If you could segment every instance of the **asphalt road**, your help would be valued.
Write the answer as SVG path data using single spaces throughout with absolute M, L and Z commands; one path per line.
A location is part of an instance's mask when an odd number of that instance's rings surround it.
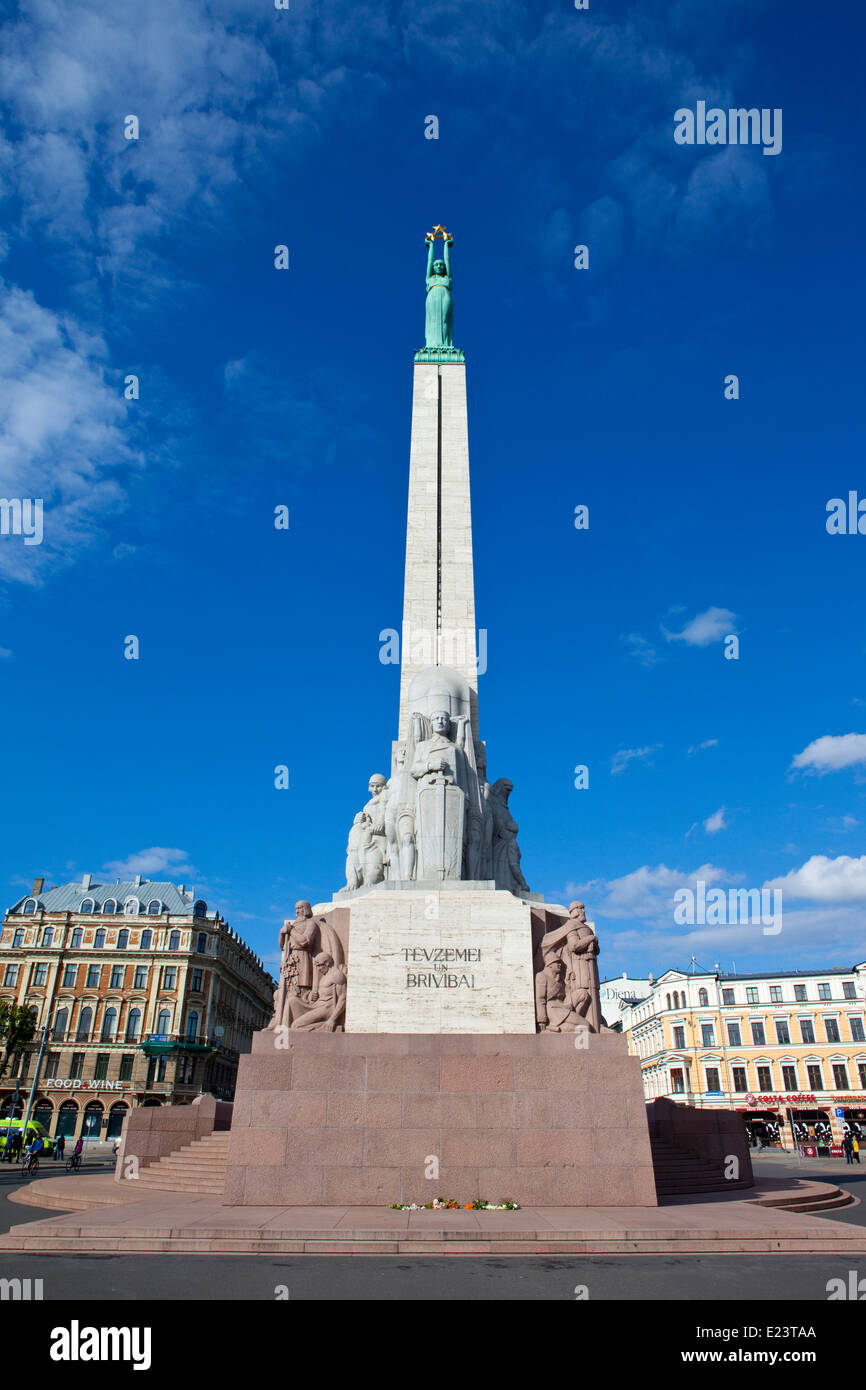
M 44 1300 L 278 1301 L 278 1291 L 295 1301 L 575 1301 L 577 1288 L 585 1286 L 590 1301 L 644 1301 L 827 1302 L 827 1280 L 848 1277 L 848 1259 L 832 1255 L 739 1256 L 453 1257 L 233 1256 L 137 1254 L 132 1255 L 0 1254 L 0 1278 L 42 1278 Z M 771 1155 L 755 1160 L 757 1174 L 810 1177 L 831 1181 L 866 1196 L 866 1169 L 848 1168 L 834 1160 L 814 1160 L 808 1168 L 787 1157 Z M 8 1202 L 9 1189 L 21 1183 L 21 1174 L 0 1164 L 0 1229 L 57 1213 Z M 826 1214 L 830 1219 L 866 1223 L 865 1203 Z M 55 1175 L 61 1168 L 49 1162 L 32 1181 Z M 112 1166 L 107 1163 L 92 1166 L 105 1171 Z

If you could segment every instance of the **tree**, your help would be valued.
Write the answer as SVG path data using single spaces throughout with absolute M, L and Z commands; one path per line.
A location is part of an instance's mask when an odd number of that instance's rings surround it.
M 13 1054 L 21 1053 L 26 1045 L 33 1039 L 36 1031 L 36 1011 L 29 1006 L 11 1004 L 7 1002 L 0 1002 L 0 1074 L 2 1078 Z

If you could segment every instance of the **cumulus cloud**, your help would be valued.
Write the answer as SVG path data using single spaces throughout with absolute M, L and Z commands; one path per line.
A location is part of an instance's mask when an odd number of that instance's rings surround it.
M 792 769 L 812 770 L 820 774 L 866 763 L 866 734 L 849 733 L 841 736 L 822 736 L 812 742 L 801 752 L 795 756 L 791 765 Z
M 721 640 L 729 634 L 736 632 L 736 616 L 729 608 L 711 607 L 690 620 L 680 632 L 671 632 L 662 625 L 661 629 L 667 641 L 681 641 L 691 646 L 704 647 Z
M 595 880 L 581 885 L 567 884 L 567 892 L 594 904 L 594 910 L 607 917 L 622 918 L 662 919 L 672 923 L 675 891 L 682 888 L 695 888 L 698 879 L 708 885 L 734 878 L 722 869 L 709 863 L 703 864 L 692 872 L 668 867 L 664 863 L 653 866 L 645 865 L 623 876 L 610 880 Z
M 799 868 L 770 881 L 767 886 L 782 889 L 785 896 L 822 903 L 843 903 L 866 902 L 866 855 L 858 857 L 840 856 L 833 858 L 822 855 L 814 855 Z
M 714 834 L 720 831 L 728 828 L 728 824 L 725 820 L 725 807 L 722 806 L 704 821 L 704 828 L 707 834 Z
M 196 877 L 196 871 L 187 861 L 187 852 L 181 849 L 162 847 L 152 847 L 131 854 L 125 860 L 110 861 L 104 865 L 102 873 L 122 881 L 129 880 L 140 874 L 144 879 L 162 876 L 170 878 L 180 875 L 187 877 Z

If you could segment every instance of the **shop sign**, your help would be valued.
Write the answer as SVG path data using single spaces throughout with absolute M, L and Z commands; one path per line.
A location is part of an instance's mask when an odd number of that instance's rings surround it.
M 44 1089 L 95 1090 L 122 1091 L 126 1089 L 126 1083 L 119 1081 L 100 1079 L 83 1080 L 79 1078 L 68 1078 L 62 1079 L 55 1078 L 42 1083 Z

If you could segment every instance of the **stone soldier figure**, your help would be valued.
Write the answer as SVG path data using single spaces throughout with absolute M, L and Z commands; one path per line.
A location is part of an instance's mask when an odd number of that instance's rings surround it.
M 314 961 L 318 977 L 318 990 L 312 992 L 306 1000 L 293 995 L 288 1000 L 289 1026 L 294 1029 L 313 1031 L 341 1031 L 344 1019 L 346 998 L 346 975 L 327 952 L 319 952 Z

